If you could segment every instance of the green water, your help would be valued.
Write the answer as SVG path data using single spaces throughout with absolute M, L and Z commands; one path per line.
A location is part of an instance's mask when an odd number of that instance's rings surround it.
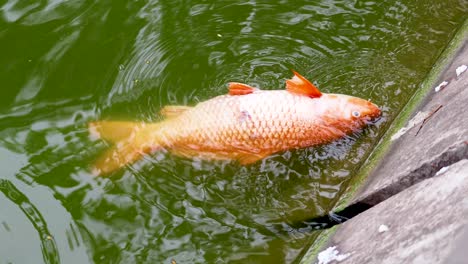
M 153 1 L 17 1 L 0 1 L 0 192 L 0 263 L 170 263 L 173 258 L 178 263 L 290 263 L 296 261 L 305 247 L 311 243 L 317 231 L 293 228 L 292 223 L 325 213 L 331 209 L 351 178 L 391 121 L 415 91 L 459 25 L 467 18 L 468 6 L 464 0 L 416 1 L 352 1 L 340 0 L 304 1 L 187 1 L 175 0 Z M 157 153 L 109 177 L 95 178 L 90 174 L 89 165 L 107 147 L 103 142 L 90 140 L 86 127 L 87 122 L 100 119 L 157 120 L 156 112 L 166 104 L 193 104 L 226 92 L 226 82 L 238 81 L 268 89 L 282 89 L 286 78 L 292 76 L 290 69 L 295 69 L 314 82 L 325 92 L 343 93 L 370 99 L 383 108 L 383 118 L 368 129 L 323 147 L 280 153 L 246 168 L 235 163 L 207 162 L 177 158 L 165 153 Z

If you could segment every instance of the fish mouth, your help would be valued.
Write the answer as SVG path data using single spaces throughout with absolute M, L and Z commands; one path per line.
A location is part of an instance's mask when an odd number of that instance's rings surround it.
M 361 120 L 366 124 L 373 124 L 377 122 L 381 117 L 382 116 L 382 112 L 378 106 L 370 102 L 368 102 L 368 110 L 365 112 L 367 112 Z
M 372 118 L 372 119 L 379 118 L 381 116 L 382 112 L 380 108 L 375 104 L 369 101 L 368 100 L 370 110 L 368 116 Z
M 382 112 L 375 104 L 376 110 L 372 111 L 364 118 L 364 122 L 369 125 L 372 124 L 374 124 L 380 120 L 382 116 Z
M 363 123 L 366 125 L 373 125 L 377 123 L 378 123 L 378 122 L 381 118 L 380 114 L 379 116 L 377 116 L 367 117 L 363 119 Z

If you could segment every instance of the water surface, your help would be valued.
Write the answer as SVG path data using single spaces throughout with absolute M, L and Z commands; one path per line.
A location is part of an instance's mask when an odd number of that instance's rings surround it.
M 2 2 L 0 9 L 0 166 L 0 263 L 103 263 L 169 263 L 173 259 L 180 263 L 288 263 L 296 261 L 301 252 L 313 239 L 318 231 L 294 228 L 292 223 L 328 212 L 386 128 L 415 91 L 453 34 L 467 16 L 468 7 L 465 1 L 347 1 L 343 0 L 301 1 L 173 1 L 15 1 Z M 158 109 L 167 104 L 191 105 L 226 92 L 226 83 L 230 81 L 244 82 L 265 89 L 282 89 L 286 79 L 292 76 L 290 69 L 295 69 L 311 80 L 324 92 L 343 93 L 370 99 L 383 109 L 383 118 L 368 129 L 322 147 L 279 153 L 250 166 L 221 162 L 207 162 L 178 158 L 166 153 L 155 154 L 109 177 L 94 178 L 88 170 L 93 161 L 106 147 L 106 143 L 89 139 L 86 124 L 90 121 L 104 119 L 156 121 Z

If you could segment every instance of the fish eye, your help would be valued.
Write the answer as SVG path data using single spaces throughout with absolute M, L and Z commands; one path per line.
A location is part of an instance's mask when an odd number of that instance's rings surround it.
M 353 111 L 352 114 L 352 116 L 357 118 L 360 117 L 360 112 L 358 111 Z

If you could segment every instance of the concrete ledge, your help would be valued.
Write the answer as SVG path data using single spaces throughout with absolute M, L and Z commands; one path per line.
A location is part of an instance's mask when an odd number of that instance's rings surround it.
M 466 249 L 466 248 L 468 244 L 468 225 L 466 225 L 464 229 L 462 234 L 459 237 L 456 242 L 456 245 L 445 261 L 446 264 L 463 264 L 467 263 L 468 257 L 468 253 Z
M 463 160 L 452 165 L 444 172 L 430 179 L 425 180 L 401 192 L 348 221 L 340 226 L 329 243 L 329 246 L 336 246 L 337 255 L 342 257 L 341 262 L 335 259 L 324 263 L 360 263 L 444 263 L 458 257 L 451 254 L 456 249 L 457 239 L 462 236 L 463 232 L 461 232 L 468 222 L 468 195 L 468 160 Z M 322 252 L 322 261 L 324 256 Z
M 393 144 L 385 157 L 380 164 L 371 174 L 368 181 L 361 190 L 360 194 L 354 199 L 352 203 L 361 202 L 370 205 L 374 205 L 420 181 L 432 176 L 441 168 L 468 157 L 468 120 L 467 116 L 468 108 L 468 72 L 464 72 L 460 76 L 456 77 L 456 68 L 464 64 L 468 65 L 468 42 L 466 41 L 452 62 L 441 75 L 438 83 L 449 82 L 446 86 L 438 92 L 432 91 L 425 100 L 422 107 L 416 112 L 406 126 L 392 136 Z

